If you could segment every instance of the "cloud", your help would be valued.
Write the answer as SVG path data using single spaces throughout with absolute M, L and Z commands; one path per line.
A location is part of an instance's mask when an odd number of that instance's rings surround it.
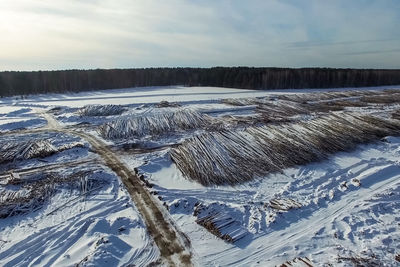
M 376 50 L 362 51 L 348 52 L 340 54 L 341 55 L 360 55 L 377 54 L 387 54 L 385 53 L 395 54 L 400 53 L 400 49 L 392 49 L 390 50 Z
M 6 70 L 85 68 L 140 67 L 163 66 L 235 66 L 239 65 L 297 67 L 310 66 L 347 67 L 399 67 L 400 57 L 397 49 L 400 43 L 398 26 L 400 17 L 397 11 L 400 6 L 398 1 L 375 1 L 369 0 L 339 1 L 261 0 L 240 1 L 236 0 L 205 1 L 163 0 L 19 0 L 3 0 L 0 18 L 0 29 L 2 36 L 0 51 L 1 69 Z
M 393 38 L 391 39 L 385 39 L 365 40 L 361 40 L 341 41 L 327 41 L 329 40 L 321 41 L 317 41 L 298 42 L 288 43 L 288 47 L 295 48 L 311 48 L 321 46 L 336 46 L 341 45 L 339 46 L 348 45 L 354 45 L 363 44 L 368 43 L 366 44 L 372 43 L 391 42 L 395 41 L 396 42 L 400 41 L 400 39 Z

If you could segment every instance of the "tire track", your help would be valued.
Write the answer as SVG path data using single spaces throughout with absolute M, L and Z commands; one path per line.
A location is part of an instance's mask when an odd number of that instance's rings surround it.
M 54 117 L 42 110 L 36 109 L 36 112 L 48 121 L 48 125 L 45 129 L 79 136 L 87 141 L 91 145 L 93 150 L 103 159 L 105 164 L 118 175 L 129 193 L 139 212 L 140 212 L 148 230 L 158 247 L 162 258 L 163 262 L 171 266 L 192 266 L 192 256 L 190 244 L 190 240 L 177 228 L 167 212 L 145 188 L 137 175 L 129 169 L 105 143 L 94 136 L 90 134 L 74 130 L 62 128 Z

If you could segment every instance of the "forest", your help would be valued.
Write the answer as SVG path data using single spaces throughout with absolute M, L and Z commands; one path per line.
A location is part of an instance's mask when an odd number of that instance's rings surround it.
M 382 69 L 346 69 L 324 68 L 266 68 L 244 67 L 215 67 L 211 68 L 151 68 L 117 69 L 70 70 L 48 71 L 12 71 L 0 72 L 0 96 L 7 96 L 46 93 L 61 93 L 108 89 L 136 87 L 177 85 L 186 86 L 208 86 L 251 89 L 279 89 L 324 88 L 357 87 L 392 85 L 400 85 L 400 70 Z

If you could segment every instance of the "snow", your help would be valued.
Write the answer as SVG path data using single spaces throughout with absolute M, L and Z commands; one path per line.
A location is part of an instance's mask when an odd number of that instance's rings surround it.
M 136 208 L 122 184 L 112 171 L 98 163 L 98 157 L 89 151 L 87 147 L 67 150 L 40 160 L 35 159 L 13 163 L 2 167 L 9 170 L 22 171 L 34 167 L 40 170 L 54 172 L 58 175 L 93 167 L 97 172 L 96 182 L 100 182 L 100 187 L 87 195 L 83 195 L 66 187 L 60 187 L 52 197 L 39 209 L 0 220 L 0 266 L 42 266 L 46 265 L 59 266 L 70 266 L 79 263 L 83 266 L 124 266 L 129 263 L 135 262 L 139 265 L 146 265 L 158 260 L 159 252 L 148 233 L 146 228 Z M 53 145 L 65 146 L 78 139 L 63 135 L 49 133 L 47 140 L 52 140 Z M 10 137 L 11 140 L 33 140 L 41 134 L 32 135 L 18 135 Z M 0 186 L 0 194 L 6 188 L 3 182 Z M 16 172 L 14 176 L 21 176 Z M 34 173 L 34 170 L 26 172 Z
M 160 155 L 160 157 L 152 160 L 146 164 L 142 163 L 140 169 L 144 172 L 152 175 L 148 178 L 152 182 L 157 182 L 157 185 L 166 189 L 180 189 L 178 190 L 187 189 L 201 189 L 205 188 L 200 184 L 194 183 L 183 177 L 180 173 L 175 164 L 171 164 L 171 162 L 168 154 L 164 152 L 164 155 Z
M 15 106 L 0 105 L 0 132 L 5 132 L 19 129 L 23 129 L 38 128 L 43 126 L 47 123 L 44 119 L 40 118 L 33 112 L 31 108 L 23 108 Z
M 194 103 L 211 102 L 216 102 L 220 99 L 235 98 L 258 97 L 268 95 L 294 94 L 310 92 L 333 91 L 347 91 L 355 88 L 313 89 L 295 89 L 273 90 L 254 90 L 230 88 L 212 87 L 191 87 L 175 86 L 161 87 L 144 87 L 83 92 L 67 94 L 54 94 L 27 96 L 23 99 L 17 99 L 10 97 L 1 99 L 0 103 L 11 105 L 15 104 L 29 106 L 57 106 L 82 107 L 86 105 L 99 104 L 103 104 L 128 105 L 132 104 L 139 105 L 145 105 L 157 103 L 161 101 Z M 399 88 L 400 86 L 383 86 L 379 87 L 356 88 L 358 90 L 379 90 Z
M 111 140 L 104 140 L 130 169 L 137 168 L 151 186 L 147 188 L 166 205 L 175 224 L 190 239 L 195 266 L 273 266 L 292 261 L 293 266 L 302 266 L 302 259 L 318 266 L 353 266 L 352 260 L 364 262 L 366 266 L 376 263 L 385 266 L 396 266 L 395 256 L 400 253 L 400 137 L 390 136 L 366 145 L 360 145 L 352 151 L 336 153 L 319 162 L 289 168 L 237 185 L 204 186 L 183 176 L 170 157 L 170 144 L 183 141 L 199 133 L 195 131 L 183 131 L 177 135 L 168 133 L 164 137 L 155 139 L 127 139 L 126 143 L 132 142 L 140 148 L 123 149 L 124 142 L 115 143 Z M 0 219 L 0 266 L 29 266 L 38 265 L 69 266 L 79 263 L 85 266 L 124 266 L 130 263 L 140 266 L 158 262 L 160 253 L 144 224 L 142 217 L 116 174 L 106 167 L 85 141 L 75 136 L 48 131 L 25 133 L 20 128 L 34 129 L 45 125 L 45 121 L 35 112 L 34 108 L 49 110 L 54 107 L 62 107 L 53 113 L 62 126 L 71 127 L 101 137 L 97 130 L 99 125 L 116 120 L 121 116 L 80 117 L 76 108 L 94 104 L 108 104 L 123 105 L 127 110 L 122 116 L 138 116 L 156 108 L 152 105 L 162 101 L 177 102 L 186 108 L 217 118 L 224 115 L 253 116 L 256 105 L 232 106 L 222 103 L 218 99 L 272 96 L 289 94 L 318 93 L 322 90 L 285 90 L 262 91 L 233 89 L 171 86 L 167 87 L 135 88 L 90 92 L 28 96 L 22 99 L 4 98 L 0 100 L 0 141 L 40 139 L 49 140 L 57 148 L 81 141 L 84 146 L 68 149 L 45 158 L 36 158 L 0 164 L 0 194 L 9 171 L 22 178 L 28 173 L 47 171 L 62 173 L 92 167 L 100 172 L 98 179 L 104 182 L 101 188 L 83 196 L 77 191 L 62 187 L 37 211 Z M 225 233 L 231 233 L 237 240 L 231 243 L 220 239 L 195 221 L 203 217 L 193 214 L 200 205 L 203 212 L 217 214 L 215 221 Z M 388 106 L 350 107 L 351 111 L 388 117 L 391 111 L 399 109 L 399 103 Z M 314 115 L 295 115 L 292 119 L 306 121 Z M 381 90 L 399 87 L 381 87 L 377 88 L 357 88 L 357 90 Z M 73 126 L 86 121 L 87 125 Z M 349 89 L 333 89 L 341 92 Z
M 400 199 L 400 167 L 398 159 L 400 152 L 400 138 L 389 137 L 390 143 L 382 142 L 376 144 L 360 147 L 357 151 L 349 153 L 340 153 L 326 161 L 289 169 L 280 174 L 271 175 L 262 179 L 235 187 L 193 188 L 183 188 L 173 182 L 166 187 L 164 173 L 168 176 L 173 164 L 156 157 L 155 162 L 164 162 L 163 172 L 159 170 L 155 171 L 145 166 L 141 168 L 159 188 L 157 190 L 164 201 L 169 202 L 172 215 L 190 239 L 202 266 L 274 266 L 298 257 L 307 257 L 319 265 L 331 263 L 335 266 L 350 266 L 350 261 L 337 262 L 337 255 L 347 255 L 371 258 L 372 252 L 378 261 L 390 266 L 394 265 L 394 255 L 400 248 L 398 228 L 400 205 L 396 199 Z M 217 238 L 196 223 L 191 209 L 197 201 L 206 205 L 218 205 L 220 211 L 228 211 L 230 215 L 239 220 L 252 234 L 232 245 Z M 300 209 L 293 209 L 286 212 L 276 211 L 264 205 L 275 198 L 288 198 L 296 200 L 303 205 Z M 351 183 L 356 179 L 360 181 L 361 187 Z M 342 188 L 343 181 L 347 183 L 347 188 Z M 393 198 L 394 203 L 387 200 Z
M 13 120 L 7 119 L 9 120 L 3 120 L 1 121 L 0 130 L 4 132 L 9 131 L 16 130 L 34 128 L 38 128 L 45 125 L 46 121 L 42 119 L 30 119 L 26 120 L 22 119 Z
M 30 265 L 42 265 L 50 264 L 58 266 L 69 266 L 80 262 L 85 266 L 122 266 L 134 260 L 140 264 L 150 263 L 158 258 L 158 250 L 153 246 L 142 221 L 126 193 L 114 177 L 111 185 L 101 190 L 96 194 L 81 198 L 77 201 L 58 211 L 49 215 L 51 211 L 58 207 L 71 197 L 68 192 L 63 192 L 56 195 L 45 209 L 25 217 L 21 216 L 6 219 L 2 221 L 0 238 L 3 242 L 0 246 L 0 265 L 5 266 Z

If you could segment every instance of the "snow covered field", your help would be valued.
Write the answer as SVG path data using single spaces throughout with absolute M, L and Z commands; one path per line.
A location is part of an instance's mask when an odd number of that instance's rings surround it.
M 138 173 L 147 189 L 190 241 L 191 264 L 201 266 L 273 266 L 291 262 L 303 267 L 309 263 L 316 266 L 395 266 L 400 264 L 400 137 L 397 127 L 400 123 L 396 116 L 400 106 L 400 87 L 392 87 L 322 90 L 259 91 L 219 88 L 151 87 L 69 94 L 29 96 L 22 99 L 5 98 L 0 101 L 0 157 L 7 155 L 4 148 L 7 144 L 33 140 L 48 140 L 54 151 L 48 155 L 26 153 L 37 147 L 25 148 L 15 160 L 0 160 L 0 202 L 10 204 L 11 191 L 31 190 L 37 181 L 36 175 L 44 173 L 66 177 L 81 170 L 91 171 L 85 179 L 91 183 L 82 190 L 82 182 L 56 183 L 49 197 L 38 202 L 28 211 L 13 213 L 0 219 L 0 266 L 68 266 L 78 264 L 82 266 L 125 266 L 129 263 L 141 266 L 157 263 L 169 264 L 159 259 L 163 255 L 146 226 L 139 208 L 135 205 L 117 173 L 110 169 L 84 137 L 76 135 L 77 132 L 88 133 L 107 144 L 112 152 L 133 172 Z M 283 129 L 295 139 L 297 127 L 290 130 L 290 126 L 322 118 L 327 114 L 347 118 L 343 115 L 371 116 L 390 123 L 393 136 L 381 138 L 376 132 L 370 133 L 375 139 L 348 149 L 343 140 L 323 159 L 300 166 L 296 165 L 286 168 L 284 164 L 268 175 L 252 175 L 252 170 L 231 169 L 252 179 L 233 185 L 203 185 L 181 172 L 182 166 L 170 159 L 173 149 L 187 149 L 185 141 L 207 134 L 212 135 L 229 131 L 233 133 L 268 125 Z M 111 104 L 124 106 L 108 107 L 114 115 L 100 116 L 95 112 L 83 113 L 81 107 L 94 104 Z M 47 125 L 46 116 L 56 119 L 62 130 L 55 130 Z M 213 166 L 218 165 L 200 153 L 198 158 Z M 217 149 L 210 144 L 207 148 L 211 155 Z M 247 151 L 243 159 L 248 160 L 253 154 Z M 332 138 L 343 138 L 331 130 Z M 229 164 L 229 154 L 226 159 L 222 164 Z M 277 137 L 271 131 L 271 140 Z
M 198 103 L 217 102 L 218 99 L 255 97 L 273 94 L 294 94 L 298 93 L 326 91 L 328 89 L 302 89 L 280 90 L 269 90 L 269 91 L 211 87 L 194 87 L 173 86 L 169 87 L 151 87 L 107 90 L 88 92 L 83 92 L 71 94 L 54 94 L 31 96 L 24 99 L 8 98 L 3 98 L 0 102 L 8 105 L 37 106 L 57 106 L 80 107 L 91 104 L 144 105 L 158 103 L 161 101 L 177 102 L 185 102 L 189 104 Z M 380 90 L 397 88 L 392 86 L 383 86 L 381 87 L 355 88 L 338 88 L 328 90 L 330 91 L 344 91 L 353 89 L 364 90 Z
M 35 156 L 29 159 L 19 158 L 11 162 L 2 162 L 0 179 L 1 183 L 0 199 L 3 205 L 0 209 L 5 215 L 6 204 L 12 205 L 8 210 L 14 213 L 7 217 L 0 219 L 0 266 L 68 266 L 75 264 L 86 266 L 108 266 L 125 265 L 134 261 L 141 265 L 145 265 L 157 260 L 159 256 L 158 250 L 149 236 L 143 222 L 125 189 L 114 173 L 102 164 L 97 156 L 88 150 L 88 144 L 79 138 L 62 134 L 48 133 L 42 133 L 2 136 L 0 140 L 9 143 L 41 139 L 50 140 L 53 147 L 60 147 L 75 142 L 83 142 L 83 147 L 79 146 L 46 156 L 40 158 Z M 71 181 L 61 184 L 55 183 L 54 187 L 48 188 L 43 193 L 40 189 L 43 181 L 47 184 L 52 184 L 51 176 L 57 177 L 71 177 Z M 22 192 L 27 191 L 28 197 L 33 198 L 33 203 L 19 197 L 13 198 L 11 192 Z M 82 172 L 88 173 L 83 184 L 81 180 L 74 180 Z M 11 170 L 17 178 L 11 181 L 8 174 Z M 36 193 L 49 194 L 45 199 L 41 199 Z M 24 212 L 24 208 L 29 210 Z
M 151 182 L 158 185 L 155 189 L 164 200 L 170 203 L 170 209 L 173 216 L 189 236 L 202 265 L 213 266 L 273 266 L 298 257 L 307 257 L 318 266 L 329 263 L 335 266 L 352 266 L 352 257 L 364 260 L 367 267 L 374 263 L 396 266 L 394 258 L 400 249 L 399 236 L 400 186 L 400 169 L 399 164 L 400 138 L 389 138 L 387 142 L 359 147 L 355 152 L 339 154 L 322 163 L 316 163 L 289 169 L 280 174 L 272 175 L 256 181 L 233 187 L 220 186 L 212 188 L 203 187 L 196 184 L 191 185 L 179 174 L 174 165 L 161 154 L 156 162 L 140 168 L 148 174 Z M 194 205 L 199 202 L 210 205 L 216 205 L 216 209 L 221 212 L 226 212 L 247 229 L 249 235 L 232 245 L 217 238 L 196 223 L 193 214 Z M 292 199 L 301 204 L 301 208 L 285 211 L 272 209 L 269 203 L 274 199 Z

